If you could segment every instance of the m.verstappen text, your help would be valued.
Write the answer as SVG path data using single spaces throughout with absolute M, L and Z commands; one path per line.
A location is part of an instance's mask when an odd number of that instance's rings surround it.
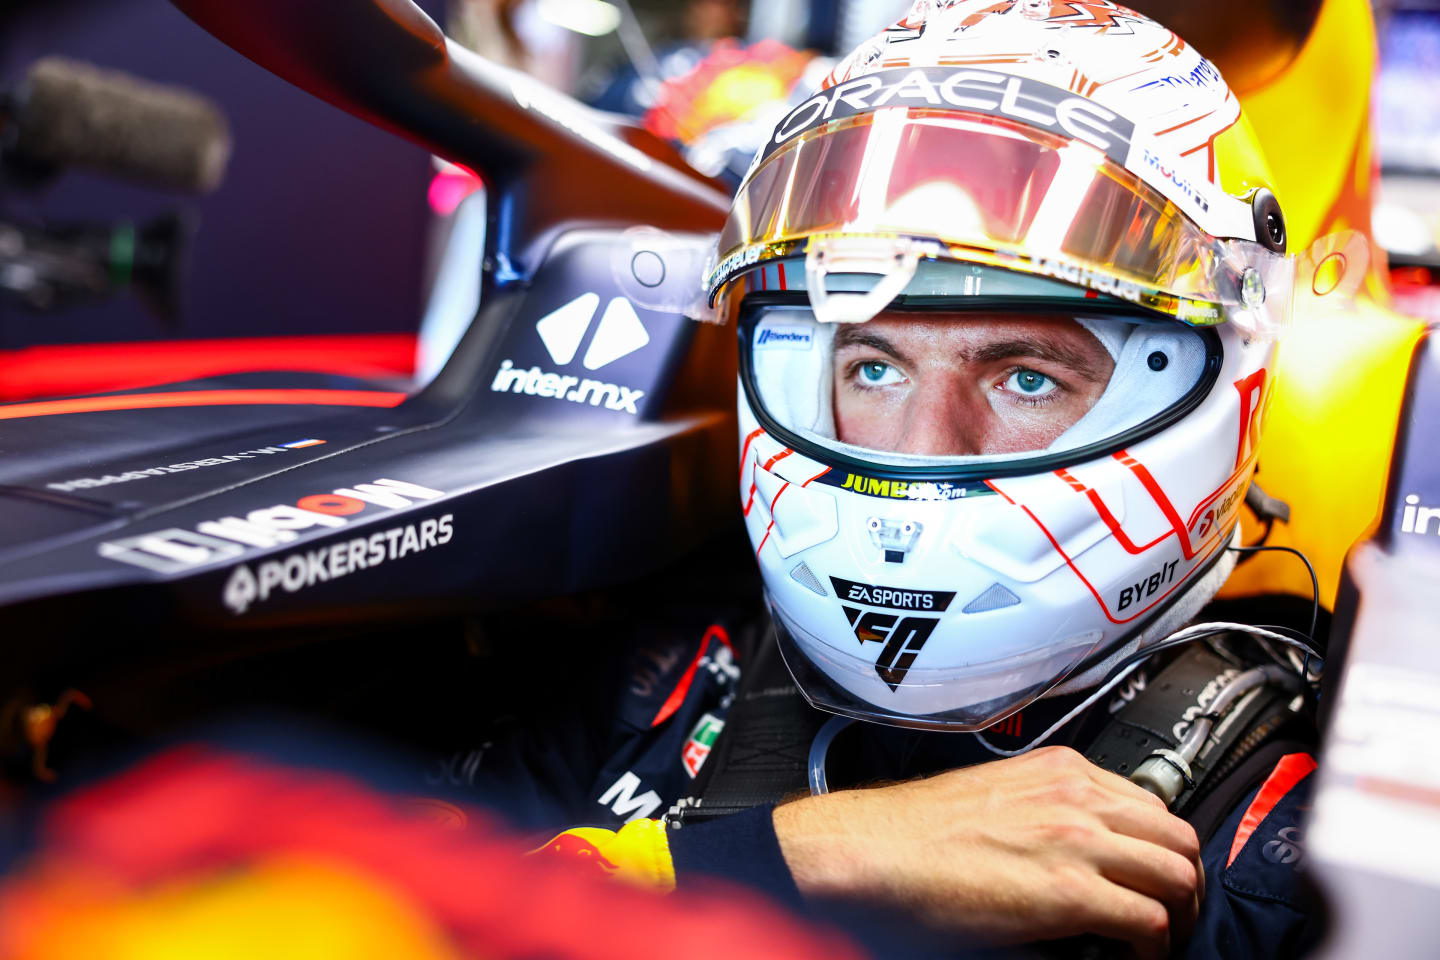
M 225 605 L 237 615 L 245 613 L 253 604 L 266 601 L 277 588 L 287 593 L 293 593 L 318 583 L 338 579 L 356 571 L 370 569 L 406 556 L 449 543 L 453 536 L 453 514 L 448 514 L 337 543 L 258 564 L 254 573 L 247 565 L 239 565 L 226 582 L 222 595 Z
M 371 483 L 339 488 L 330 493 L 313 494 L 299 498 L 293 505 L 283 503 L 247 512 L 243 518 L 230 516 L 197 524 L 193 530 L 173 528 L 99 544 L 99 555 L 167 575 L 240 557 L 248 547 L 269 548 L 297 540 L 301 531 L 317 527 L 340 528 L 349 522 L 346 518 L 373 507 L 396 509 L 410 506 L 415 502 L 440 498 L 444 492 L 416 484 L 390 479 L 379 479 Z
M 580 403 L 587 402 L 592 406 L 599 406 L 603 400 L 606 409 L 626 412 L 634 415 L 638 414 L 636 403 L 645 396 L 645 391 L 590 379 L 585 379 L 542 371 L 538 366 L 526 370 L 515 368 L 509 359 L 503 361 L 492 383 L 492 392 L 513 392 Z
M 46 484 L 47 488 L 63 492 L 72 492 L 78 489 L 92 489 L 135 480 L 181 472 L 253 458 L 258 456 L 285 453 L 305 446 L 320 445 L 325 441 L 309 440 L 290 444 L 263 447 L 218 457 L 212 457 L 107 475 L 97 478 L 85 478 Z

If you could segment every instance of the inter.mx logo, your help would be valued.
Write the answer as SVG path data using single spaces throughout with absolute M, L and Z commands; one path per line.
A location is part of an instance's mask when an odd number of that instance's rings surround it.
M 611 298 L 596 324 L 595 319 L 600 303 L 600 296 L 592 292 L 576 298 L 536 321 L 536 331 L 553 361 L 560 366 L 570 365 L 593 324 L 594 332 L 580 362 L 585 370 L 597 370 L 640 349 L 649 343 L 649 335 L 629 301 L 622 297 Z M 527 370 L 515 366 L 512 360 L 506 358 L 492 381 L 492 391 L 518 393 L 597 406 L 603 405 L 607 409 L 638 415 L 637 403 L 645 396 L 645 391 L 599 380 L 555 373 L 533 366 Z

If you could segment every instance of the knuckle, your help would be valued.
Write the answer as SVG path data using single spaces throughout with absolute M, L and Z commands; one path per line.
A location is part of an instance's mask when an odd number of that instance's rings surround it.
M 1034 751 L 1030 754 L 1039 761 L 1052 768 L 1063 769 L 1072 765 L 1076 759 L 1083 759 L 1076 751 L 1071 748 L 1063 746 L 1045 746 Z
M 1051 799 L 1059 804 L 1089 811 L 1101 809 L 1106 805 L 1106 799 L 1101 789 L 1084 775 L 1070 775 L 1057 780 L 1051 789 Z
M 1045 798 L 1055 804 L 1063 806 L 1079 806 L 1079 784 L 1069 777 L 1062 777 L 1051 782 L 1047 787 L 1045 793 Z
M 1165 938 L 1169 934 L 1170 920 L 1169 913 L 1163 905 L 1155 901 L 1149 901 L 1142 910 L 1138 920 L 1141 930 L 1144 934 L 1157 940 Z
M 1199 885 L 1199 874 L 1194 861 L 1178 855 L 1174 855 L 1167 859 L 1167 880 L 1172 889 L 1172 896 L 1177 899 L 1186 899 L 1192 896 L 1197 892 Z
M 1182 820 L 1177 820 L 1179 826 L 1177 830 L 1178 853 L 1190 861 L 1196 860 L 1201 855 L 1201 846 L 1196 832 L 1191 824 Z

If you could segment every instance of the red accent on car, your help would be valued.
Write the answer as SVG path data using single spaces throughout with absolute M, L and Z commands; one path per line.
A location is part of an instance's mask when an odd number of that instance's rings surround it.
M 1269 775 L 1243 816 L 1232 843 L 1226 866 L 1233 863 L 1252 834 L 1286 794 L 1318 766 L 1311 755 L 1302 753 L 1284 755 Z
M 229 405 L 305 405 L 393 407 L 404 401 L 406 394 L 398 392 L 306 389 L 258 389 L 252 390 L 179 391 L 167 393 L 125 394 L 0 405 L 0 420 L 79 413 L 132 410 L 151 408 Z
M 235 373 L 259 371 L 296 371 L 329 373 L 363 378 L 410 377 L 414 370 L 416 339 L 412 334 L 351 335 L 198 340 L 170 342 L 114 343 L 33 346 L 13 351 L 0 351 L 0 400 L 9 401 L 131 389 Z

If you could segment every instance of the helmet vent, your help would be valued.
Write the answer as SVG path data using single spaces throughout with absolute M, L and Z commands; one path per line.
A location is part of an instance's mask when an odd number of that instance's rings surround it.
M 967 604 L 961 611 L 966 614 L 975 614 L 987 612 L 1012 606 L 1021 603 L 1020 598 L 1003 585 L 997 582 Z
M 813 592 L 821 596 L 828 596 L 828 594 L 818 579 L 805 562 L 802 561 L 790 571 L 791 578 Z

